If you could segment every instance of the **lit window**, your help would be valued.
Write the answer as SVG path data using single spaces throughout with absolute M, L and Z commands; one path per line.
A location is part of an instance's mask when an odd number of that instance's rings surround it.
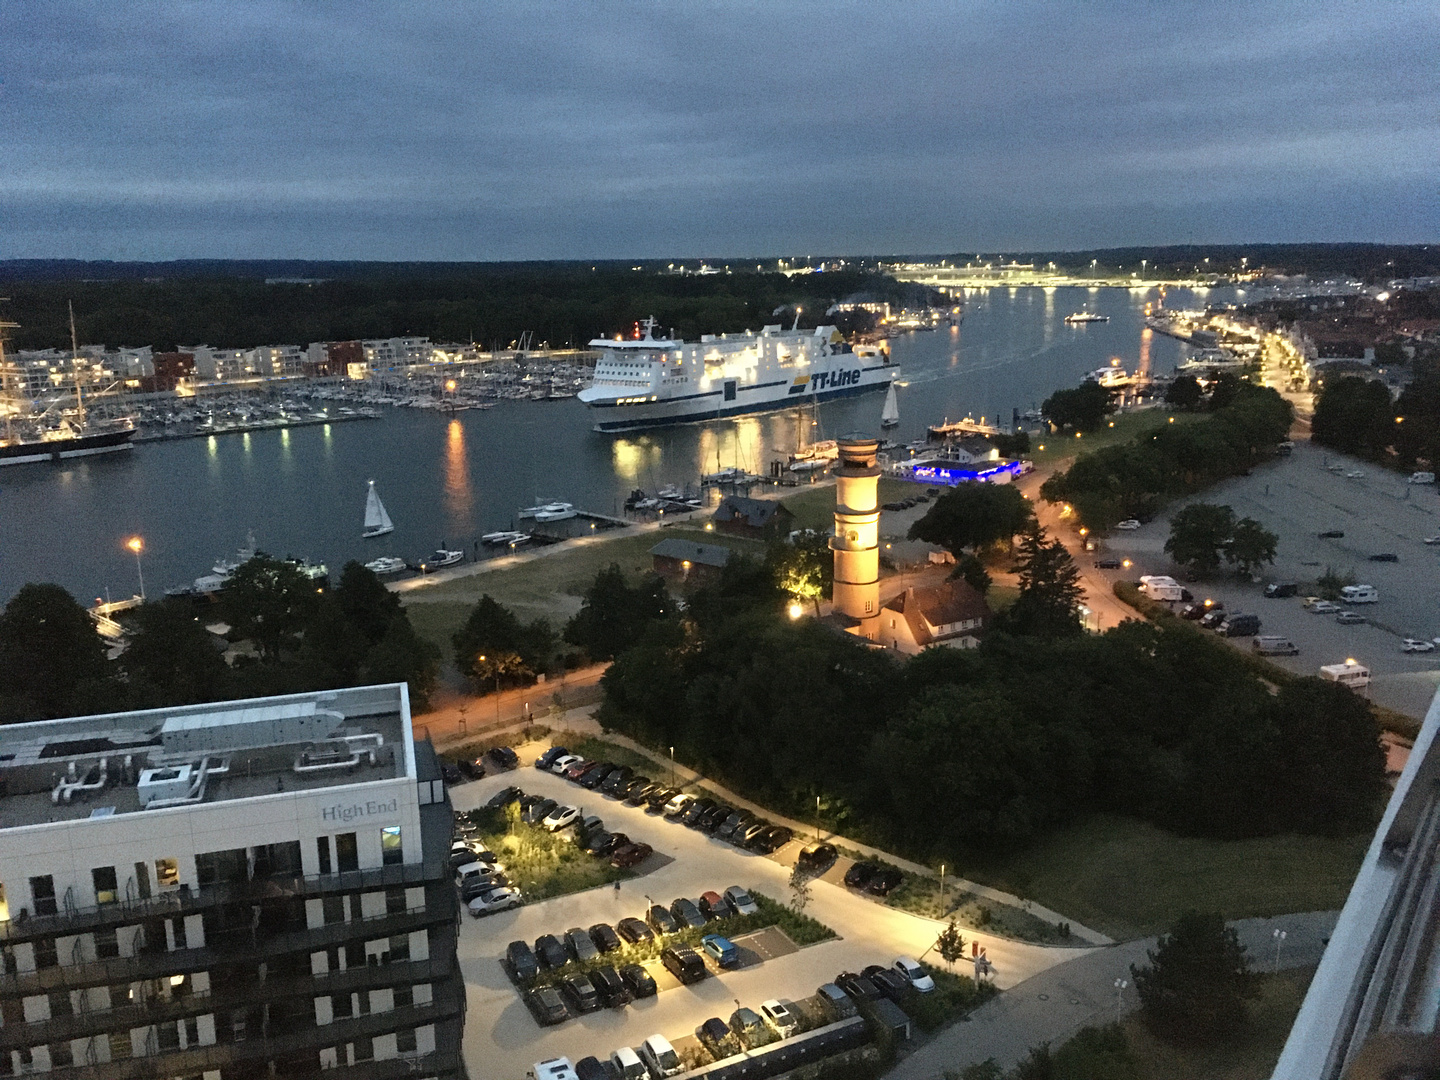
M 401 830 L 399 826 L 384 827 L 381 831 L 382 863 L 386 865 L 403 863 L 403 853 L 401 837 Z
M 160 858 L 155 861 L 156 876 L 158 885 L 162 888 L 179 886 L 178 861 L 173 858 Z

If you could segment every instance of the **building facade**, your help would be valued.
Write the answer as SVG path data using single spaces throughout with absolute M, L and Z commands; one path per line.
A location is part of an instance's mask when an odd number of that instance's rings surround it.
M 466 997 L 455 959 L 458 902 L 447 862 L 453 819 L 433 749 L 412 739 L 406 687 L 397 685 L 13 725 L 0 731 L 0 1076 L 44 1072 L 57 1080 L 290 1077 L 464 1077 L 459 1051 Z

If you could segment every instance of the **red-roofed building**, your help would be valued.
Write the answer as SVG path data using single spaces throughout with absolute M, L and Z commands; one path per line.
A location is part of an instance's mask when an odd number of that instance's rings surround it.
M 910 587 L 884 604 L 881 609 L 876 641 L 885 647 L 912 655 L 933 644 L 962 648 L 974 648 L 990 622 L 992 613 L 984 596 L 966 581 L 955 579 L 930 587 Z

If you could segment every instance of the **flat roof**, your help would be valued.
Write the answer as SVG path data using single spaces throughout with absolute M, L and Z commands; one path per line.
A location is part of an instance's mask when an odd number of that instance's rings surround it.
M 152 798 L 168 806 L 211 803 L 290 792 L 339 787 L 417 775 L 407 693 L 403 683 L 25 723 L 0 727 L 0 829 L 140 812 Z

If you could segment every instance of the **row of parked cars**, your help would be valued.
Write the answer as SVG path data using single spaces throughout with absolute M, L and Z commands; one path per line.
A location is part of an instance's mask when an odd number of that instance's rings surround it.
M 473 916 L 478 917 L 517 907 L 524 901 L 519 888 L 513 887 L 495 853 L 486 848 L 474 826 L 462 821 L 458 824 L 449 855 L 450 864 L 461 899 Z
M 773 853 L 793 838 L 793 830 L 774 824 L 748 811 L 737 809 L 715 799 L 698 797 L 635 772 L 632 767 L 604 761 L 588 761 L 579 755 L 570 754 L 565 747 L 554 747 L 534 762 L 537 768 L 562 776 L 588 790 L 594 790 L 636 807 L 644 806 L 646 811 L 700 830 L 741 847 L 762 854 Z
M 464 759 L 453 761 L 441 761 L 442 775 L 446 784 L 452 786 L 470 780 L 478 780 L 487 775 L 492 775 L 517 768 L 519 764 L 519 756 L 513 748 L 506 746 L 497 746 L 472 759 Z

